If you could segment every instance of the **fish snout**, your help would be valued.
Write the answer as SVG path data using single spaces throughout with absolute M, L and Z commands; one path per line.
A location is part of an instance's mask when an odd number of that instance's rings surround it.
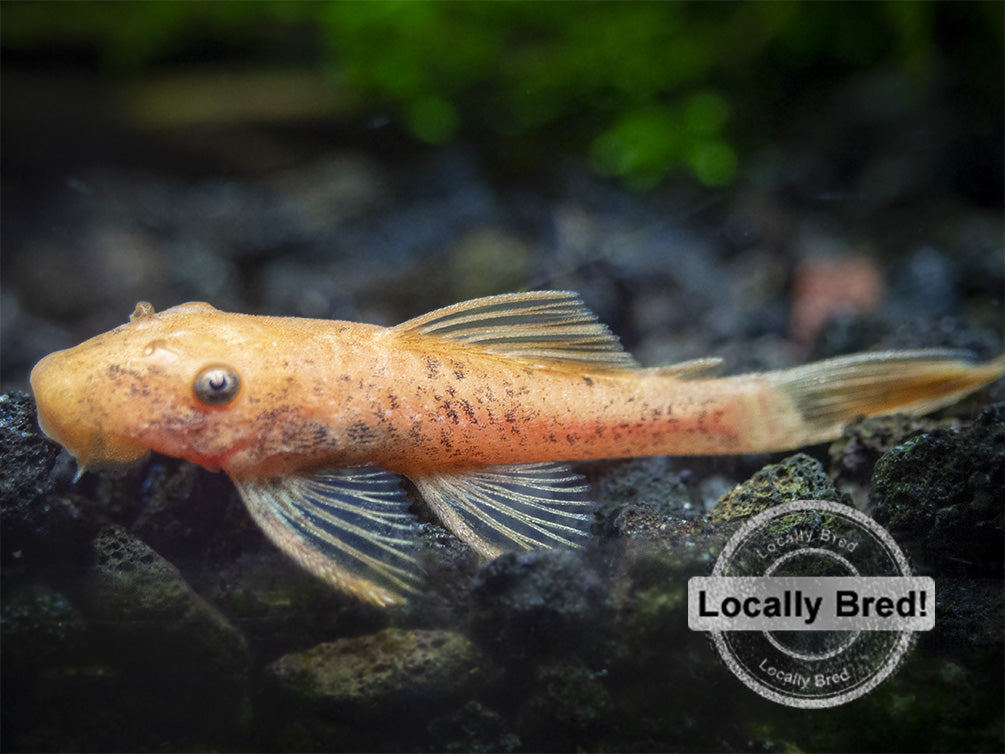
M 31 371 L 29 380 L 37 408 L 38 424 L 46 436 L 62 445 L 72 452 L 72 447 L 79 444 L 73 441 L 72 425 L 59 420 L 63 406 L 74 401 L 66 379 L 60 376 L 61 356 L 64 352 L 60 351 L 48 355 L 39 361 Z
M 82 469 L 108 464 L 128 463 L 139 459 L 147 452 L 146 448 L 118 434 L 108 432 L 103 425 L 101 413 L 97 406 L 91 383 L 74 368 L 72 357 L 65 351 L 58 351 L 41 359 L 32 370 L 29 379 L 37 408 L 38 424 L 45 435 L 60 444 L 75 458 Z

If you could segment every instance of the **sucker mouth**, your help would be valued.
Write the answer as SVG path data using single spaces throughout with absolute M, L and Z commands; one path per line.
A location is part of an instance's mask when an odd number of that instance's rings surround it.
M 142 459 L 150 452 L 149 448 L 121 437 L 107 435 L 100 432 L 94 432 L 86 452 L 77 458 L 79 464 L 86 467 L 88 471 L 98 468 L 132 464 Z
M 44 401 L 39 402 L 37 397 L 37 419 L 39 427 L 48 438 L 62 445 L 78 464 L 77 480 L 84 471 L 90 471 L 98 467 L 134 463 L 149 452 L 148 448 L 124 437 L 107 435 L 99 429 L 92 429 L 77 423 L 69 423 L 55 420 L 43 406 Z
M 63 425 L 54 424 L 44 411 L 39 410 L 38 415 L 39 426 L 47 437 L 62 445 L 75 460 L 78 468 L 74 481 L 78 480 L 84 472 L 106 467 L 132 464 L 150 453 L 149 449 L 126 438 L 106 435 L 99 430 L 90 431 L 82 427 L 75 427 L 73 431 L 64 431 Z

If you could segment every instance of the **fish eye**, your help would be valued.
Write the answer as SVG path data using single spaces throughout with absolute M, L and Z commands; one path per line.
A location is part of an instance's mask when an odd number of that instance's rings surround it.
M 236 372 L 228 366 L 215 365 L 204 368 L 197 376 L 193 386 L 196 397 L 205 404 L 217 406 L 224 405 L 232 401 L 240 389 L 240 380 Z

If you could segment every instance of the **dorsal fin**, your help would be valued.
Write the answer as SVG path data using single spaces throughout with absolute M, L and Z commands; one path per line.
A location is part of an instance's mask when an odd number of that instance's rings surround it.
M 488 351 L 538 362 L 557 362 L 565 366 L 578 365 L 598 370 L 632 369 L 639 367 L 632 356 L 623 350 L 617 338 L 583 303 L 575 293 L 564 291 L 539 291 L 493 296 L 471 300 L 436 310 L 398 325 L 392 330 L 404 334 L 411 333 L 454 340 L 481 347 Z

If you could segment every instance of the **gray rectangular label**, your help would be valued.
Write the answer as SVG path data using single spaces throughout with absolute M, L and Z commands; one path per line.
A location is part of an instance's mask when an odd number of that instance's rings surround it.
M 693 577 L 688 582 L 688 616 L 690 629 L 704 631 L 816 631 L 855 630 L 878 631 L 927 631 L 934 627 L 935 581 L 928 577 Z

